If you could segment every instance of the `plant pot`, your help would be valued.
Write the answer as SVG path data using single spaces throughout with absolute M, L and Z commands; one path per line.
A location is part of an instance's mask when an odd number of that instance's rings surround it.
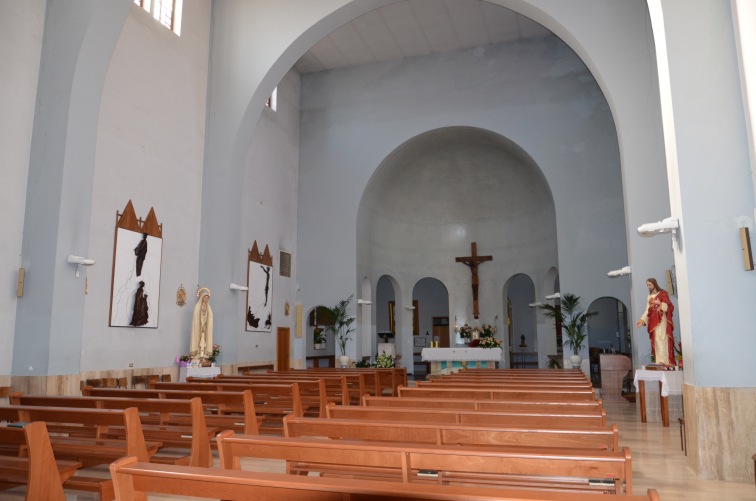
M 343 355 L 338 357 L 339 366 L 342 368 L 345 368 L 349 366 L 350 357 L 345 355 Z
M 569 358 L 572 368 L 580 368 L 580 367 L 582 360 L 582 356 L 580 355 L 571 355 Z

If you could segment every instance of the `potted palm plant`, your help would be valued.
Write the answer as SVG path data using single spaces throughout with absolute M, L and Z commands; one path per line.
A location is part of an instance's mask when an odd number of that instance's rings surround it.
M 327 309 L 332 321 L 328 324 L 327 329 L 333 333 L 336 341 L 340 349 L 339 364 L 342 368 L 348 366 L 349 362 L 349 358 L 346 354 L 346 345 L 350 338 L 350 334 L 355 331 L 353 325 L 355 318 L 350 316 L 348 311 L 353 295 L 350 295 L 347 299 L 339 301 L 336 305 Z
M 598 311 L 589 313 L 579 310 L 580 297 L 570 293 L 565 293 L 560 300 L 560 304 L 556 305 L 552 305 L 546 304 L 541 307 L 545 310 L 544 315 L 557 321 L 561 326 L 565 337 L 564 342 L 565 346 L 571 348 L 573 353 L 569 358 L 573 368 L 579 368 L 582 361 L 582 357 L 580 351 L 587 336 L 586 327 L 588 318 L 597 315 Z

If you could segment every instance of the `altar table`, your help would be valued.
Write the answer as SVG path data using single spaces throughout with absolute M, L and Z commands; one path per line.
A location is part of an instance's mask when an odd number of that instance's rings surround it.
M 660 395 L 662 422 L 664 427 L 669 427 L 669 408 L 668 395 L 682 395 L 683 371 L 678 371 L 635 370 L 634 384 L 639 393 L 641 417 L 641 422 L 645 423 L 647 421 L 645 395 L 645 381 L 658 381 L 660 389 Z
M 431 373 L 439 373 L 441 370 L 441 362 L 446 362 L 446 365 L 450 372 L 452 371 L 453 362 L 459 362 L 462 368 L 467 368 L 468 362 L 475 362 L 475 366 L 479 366 L 481 362 L 498 362 L 501 360 L 502 352 L 501 348 L 473 348 L 463 347 L 453 348 L 423 348 L 421 355 L 423 361 L 431 361 Z

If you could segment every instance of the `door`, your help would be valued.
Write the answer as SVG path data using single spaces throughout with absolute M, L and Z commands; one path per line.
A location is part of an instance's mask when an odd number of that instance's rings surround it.
M 276 370 L 281 371 L 285 371 L 290 369 L 290 328 L 286 327 L 277 327 L 277 359 Z
M 439 343 L 439 347 L 450 347 L 449 321 L 448 317 L 433 317 L 433 340 L 438 339 Z

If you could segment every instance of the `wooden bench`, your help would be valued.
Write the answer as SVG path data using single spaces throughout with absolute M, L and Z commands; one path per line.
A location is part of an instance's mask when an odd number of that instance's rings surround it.
M 481 400 L 485 399 L 502 400 L 529 400 L 566 402 L 571 401 L 596 401 L 593 390 L 581 390 L 559 391 L 534 389 L 524 390 L 460 388 L 432 388 L 427 387 L 419 388 L 402 386 L 397 390 L 400 397 L 407 397 L 441 399 L 447 398 Z
M 529 381 L 501 379 L 501 380 L 491 379 L 469 380 L 445 379 L 443 380 L 417 381 L 415 386 L 419 388 L 430 387 L 479 388 L 526 389 L 538 389 L 562 391 L 565 390 L 592 390 L 593 388 L 590 383 L 562 381 Z
M 598 501 L 604 498 L 602 494 L 579 494 L 564 492 L 535 492 L 525 490 L 465 487 L 427 484 L 403 484 L 400 497 L 396 490 L 396 483 L 391 482 L 312 477 L 296 477 L 265 473 L 223 470 L 207 470 L 185 467 L 160 468 L 155 465 L 139 463 L 131 458 L 124 458 L 111 466 L 111 472 L 117 483 L 120 499 L 136 499 L 148 493 L 160 493 L 235 500 L 258 499 L 337 500 L 349 499 L 353 501 L 387 499 L 440 500 L 494 500 L 523 501 L 527 500 L 556 501 Z M 660 501 L 658 493 L 652 489 L 644 496 L 620 495 L 615 499 L 629 501 Z
M 284 420 L 284 437 L 325 437 L 335 439 L 361 440 L 412 443 L 426 443 L 440 445 L 469 445 L 555 447 L 578 449 L 595 449 L 615 451 L 619 449 L 617 426 L 598 428 L 552 428 L 473 426 L 450 424 L 437 424 L 389 421 L 374 421 L 338 419 L 305 418 L 288 415 Z
M 599 412 L 603 409 L 602 400 L 592 401 L 554 402 L 507 400 L 483 400 L 461 399 L 445 399 L 437 400 L 409 397 L 381 397 L 365 396 L 362 405 L 370 407 L 423 407 L 432 409 L 443 408 L 497 411 L 506 411 L 551 412 L 558 411 L 581 412 Z
M 201 400 L 196 397 L 189 400 L 182 400 L 99 397 L 37 396 L 33 395 L 12 394 L 11 400 L 13 405 L 110 409 L 125 409 L 133 407 L 139 410 L 142 429 L 146 440 L 159 441 L 166 447 L 189 449 L 189 454 L 177 457 L 159 452 L 152 456 L 151 461 L 169 464 L 178 464 L 202 467 L 209 467 L 213 465 L 210 438 L 218 433 L 220 429 L 207 428 Z M 99 436 L 103 438 L 125 438 L 125 429 L 112 426 Z M 169 424 L 178 416 L 189 416 L 190 425 Z
M 626 449 L 619 451 L 576 451 L 560 449 L 516 447 L 505 450 L 486 447 L 402 444 L 309 438 L 266 437 L 260 436 L 235 436 L 231 431 L 221 433 L 218 438 L 221 468 L 239 470 L 242 458 L 285 460 L 287 464 L 287 473 L 303 475 L 315 472 L 325 475 L 364 479 L 400 481 L 404 483 L 425 482 L 467 485 L 525 487 L 541 490 L 545 489 L 622 493 L 632 494 L 632 476 L 630 452 Z
M 50 440 L 56 458 L 81 462 L 85 468 L 111 462 L 123 456 L 134 456 L 143 462 L 148 462 L 163 443 L 145 441 L 137 408 L 132 407 L 124 410 L 68 408 L 59 407 L 9 406 L 0 406 L 0 421 L 19 422 L 45 421 L 51 434 L 53 430 L 61 430 L 69 435 L 51 435 Z M 112 482 L 109 478 L 88 477 L 75 475 L 65 481 L 64 488 L 68 489 L 98 492 L 102 500 L 111 500 L 115 498 Z M 125 436 L 124 440 L 101 438 L 110 426 L 123 427 Z M 90 434 L 93 427 L 95 431 L 93 436 L 85 436 Z M 77 428 L 83 436 L 76 436 Z
M 37 421 L 18 427 L 0 426 L 0 444 L 17 446 L 23 449 L 26 457 L 0 456 L 0 491 L 26 484 L 26 499 L 30 501 L 66 501 L 62 483 L 73 475 L 80 466 L 81 462 L 56 460 L 54 455 L 45 423 Z
M 197 391 L 161 390 L 107 389 L 84 388 L 83 392 L 85 396 L 132 398 L 152 398 L 185 399 L 200 398 L 205 412 L 205 420 L 207 426 L 224 430 L 230 429 L 240 433 L 251 435 L 258 434 L 261 421 L 256 415 L 253 396 L 251 390 L 238 392 Z M 173 415 L 166 424 L 187 424 L 187 418 Z
M 431 413 L 425 407 L 405 408 L 394 408 L 342 406 L 329 404 L 327 408 L 327 418 L 406 422 L 448 423 L 471 425 L 517 426 L 540 427 L 578 428 L 589 427 L 604 427 L 606 423 L 606 414 L 604 410 L 600 412 L 583 412 L 575 413 L 565 412 L 543 413 L 516 411 L 487 411 L 444 409 L 434 409 Z
M 362 396 L 368 394 L 366 377 L 362 374 L 321 375 L 301 374 L 261 374 L 247 374 L 240 376 L 229 376 L 219 375 L 213 381 L 225 383 L 252 384 L 291 383 L 305 381 L 323 381 L 325 392 L 325 401 L 340 402 L 343 406 L 352 404 L 359 405 Z M 300 387 L 300 393 L 305 396 L 304 389 Z
M 240 393 L 245 390 L 250 390 L 253 396 L 256 414 L 263 419 L 259 427 L 261 432 L 274 433 L 282 433 L 282 417 L 288 414 L 303 415 L 307 408 L 302 404 L 300 396 L 300 387 L 306 387 L 310 389 L 319 388 L 319 384 L 315 382 L 298 382 L 287 384 L 241 384 L 212 382 L 212 379 L 207 382 L 197 383 L 154 383 L 151 387 L 158 390 L 198 391 L 224 391 L 231 392 L 235 391 Z M 326 402 L 324 398 L 319 403 L 324 406 Z
M 407 372 L 406 368 L 395 367 L 395 368 L 322 368 L 295 369 L 285 372 L 294 373 L 300 373 L 328 375 L 339 374 L 362 373 L 368 375 L 375 374 L 377 377 L 377 389 L 375 395 L 379 395 L 386 394 L 390 396 L 397 396 L 396 389 L 402 385 L 407 385 Z M 277 374 L 284 374 L 284 371 L 274 372 Z
M 257 500 L 339 501 L 375 501 L 381 499 L 400 499 L 420 501 L 501 501 L 505 499 L 509 501 L 602 501 L 607 498 L 602 494 L 559 492 L 537 492 L 515 489 L 480 488 L 425 484 L 403 484 L 399 493 L 395 482 L 295 476 L 243 471 L 206 469 L 176 466 L 170 467 L 138 462 L 133 458 L 124 458 L 111 465 L 110 469 L 118 490 L 118 497 L 123 500 L 144 499 L 149 493 L 190 496 L 238 501 Z M 612 498 L 618 501 L 661 501 L 656 490 L 649 489 L 646 495 L 619 495 Z

